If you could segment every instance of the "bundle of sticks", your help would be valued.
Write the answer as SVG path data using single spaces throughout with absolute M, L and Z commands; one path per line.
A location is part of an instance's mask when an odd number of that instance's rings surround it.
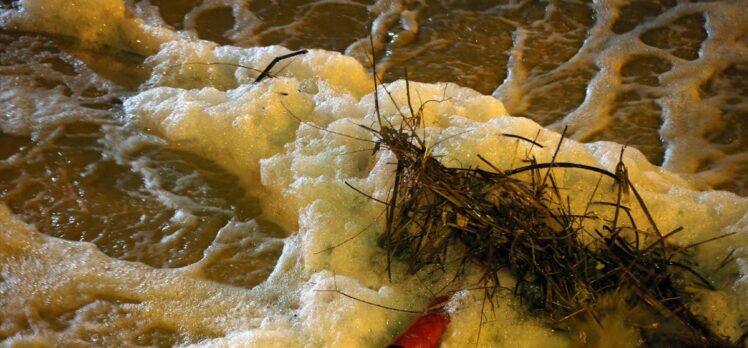
M 687 247 L 678 247 L 667 242 L 667 238 L 679 232 L 682 227 L 664 234 L 659 230 L 642 197 L 628 178 L 622 152 L 615 172 L 582 164 L 555 161 L 565 135 L 563 134 L 551 161 L 539 164 L 533 157 L 524 158 L 525 166 L 503 171 L 479 155 L 485 168 L 452 168 L 446 166 L 430 153 L 430 145 L 418 133 L 422 128 L 422 107 L 415 111 L 410 102 L 410 88 L 406 80 L 410 115 L 401 114 L 397 125 L 390 123 L 380 114 L 379 99 L 375 92 L 378 127 L 363 127 L 372 132 L 377 140 L 377 146 L 391 151 L 396 156 L 394 183 L 386 205 L 386 226 L 380 240 L 387 253 L 388 272 L 391 277 L 393 259 L 406 263 L 410 274 L 429 268 L 457 268 L 457 276 L 468 267 L 480 267 L 483 286 L 489 298 L 502 288 L 498 273 L 507 271 L 517 279 L 512 290 L 532 312 L 541 313 L 556 325 L 581 318 L 600 322 L 597 304 L 602 297 L 614 293 L 626 296 L 625 301 L 633 305 L 645 305 L 661 323 L 641 328 L 643 338 L 650 343 L 684 346 L 737 347 L 745 338 L 733 343 L 718 334 L 690 310 L 685 299 L 687 287 L 711 288 L 710 282 L 685 263 L 676 259 Z M 603 218 L 589 211 L 574 212 L 568 196 L 563 195 L 553 172 L 569 170 L 595 172 L 614 189 L 614 201 L 598 201 L 589 203 L 605 206 L 612 217 Z M 641 209 L 646 217 L 646 230 L 636 224 L 631 209 Z M 540 146 L 535 140 L 508 134 L 508 136 Z M 631 195 L 635 197 L 630 207 L 624 203 Z M 585 224 L 588 219 L 597 219 L 598 224 Z M 602 226 L 589 230 L 588 225 Z

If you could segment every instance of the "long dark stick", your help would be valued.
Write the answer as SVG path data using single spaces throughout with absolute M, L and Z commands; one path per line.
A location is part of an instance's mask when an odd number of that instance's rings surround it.
M 308 53 L 308 50 L 301 50 L 293 52 L 288 54 L 276 57 L 272 60 L 270 64 L 266 66 L 259 76 L 255 79 L 254 83 L 258 83 L 266 77 L 270 76 L 270 70 L 280 61 L 300 55 Z

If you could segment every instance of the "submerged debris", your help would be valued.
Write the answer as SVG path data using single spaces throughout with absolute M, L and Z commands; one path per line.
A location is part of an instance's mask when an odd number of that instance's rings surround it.
M 422 128 L 422 110 L 413 111 L 407 87 L 410 115 L 399 115 L 402 121 L 398 126 L 388 123 L 380 113 L 378 96 L 375 91 L 376 112 L 379 120 L 378 129 L 363 126 L 378 138 L 378 145 L 392 152 L 397 159 L 393 186 L 386 206 L 386 226 L 380 242 L 387 252 L 389 276 L 392 271 L 391 263 L 394 258 L 407 264 L 409 274 L 431 268 L 444 269 L 457 265 L 457 277 L 469 266 L 478 266 L 482 271 L 482 285 L 491 299 L 501 287 L 499 272 L 508 270 L 518 280 L 512 290 L 532 312 L 545 314 L 557 327 L 580 318 L 601 323 L 597 305 L 600 299 L 613 293 L 624 297 L 629 306 L 646 306 L 658 321 L 639 329 L 646 342 L 682 346 L 734 347 L 739 345 L 719 335 L 687 307 L 685 288 L 694 286 L 710 288 L 709 283 L 695 271 L 674 257 L 684 250 L 668 243 L 665 239 L 683 229 L 661 233 L 634 185 L 628 179 L 622 153 L 615 173 L 582 164 L 555 161 L 561 142 L 549 163 L 539 163 L 532 157 L 525 159 L 526 166 L 504 171 L 480 157 L 491 170 L 447 167 L 431 154 L 429 145 L 417 131 Z M 613 215 L 605 220 L 590 212 L 574 212 L 568 197 L 563 196 L 553 171 L 578 170 L 600 173 L 602 181 L 608 181 L 614 186 L 616 201 L 590 203 L 609 207 Z M 637 226 L 630 208 L 624 205 L 621 200 L 631 194 L 648 220 L 646 229 Z M 530 143 L 538 144 L 521 136 L 507 135 Z M 598 224 L 584 223 L 595 218 Z

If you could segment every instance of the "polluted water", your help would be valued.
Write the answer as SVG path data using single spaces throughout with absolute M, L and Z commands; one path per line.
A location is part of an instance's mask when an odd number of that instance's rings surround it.
M 440 347 L 626 347 L 675 345 L 683 328 L 704 327 L 714 345 L 740 346 L 748 327 L 748 21 L 746 1 L 454 1 L 437 1 L 15 0 L 0 2 L 0 347 L 236 347 L 368 347 L 389 345 L 437 297 L 448 295 L 444 309 L 450 316 Z M 559 264 L 568 266 L 568 277 L 545 271 Z M 307 52 L 278 61 L 260 78 L 274 59 L 303 49 Z M 673 285 L 666 288 L 652 270 L 668 275 Z M 581 256 L 593 258 L 577 263 L 556 260 Z M 558 234 L 559 252 L 548 249 Z M 656 285 L 637 287 L 633 279 Z

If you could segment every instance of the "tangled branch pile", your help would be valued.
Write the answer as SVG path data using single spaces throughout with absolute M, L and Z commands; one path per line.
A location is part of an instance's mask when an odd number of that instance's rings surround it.
M 686 286 L 709 287 L 709 283 L 695 271 L 674 259 L 681 249 L 666 243 L 666 238 L 681 229 L 664 234 L 660 233 L 643 200 L 627 177 L 625 165 L 620 160 L 615 173 L 581 164 L 561 162 L 538 163 L 532 158 L 527 158 L 525 167 L 502 171 L 480 156 L 489 170 L 474 168 L 448 168 L 431 155 L 429 145 L 416 132 L 421 125 L 421 110 L 403 115 L 401 125 L 390 124 L 379 115 L 379 100 L 375 94 L 376 111 L 379 117 L 379 129 L 365 127 L 375 134 L 382 146 L 393 152 L 397 159 L 394 183 L 387 205 L 387 226 L 380 240 L 388 254 L 388 266 L 394 258 L 406 262 L 410 273 L 414 273 L 427 267 L 443 268 L 455 262 L 462 271 L 469 265 L 478 265 L 483 271 L 483 281 L 491 296 L 500 287 L 499 272 L 507 270 L 518 279 L 512 291 L 532 310 L 546 314 L 557 323 L 580 315 L 597 320 L 596 305 L 601 297 L 614 292 L 627 295 L 627 303 L 643 304 L 664 322 L 679 326 L 677 337 L 664 337 L 654 327 L 643 331 L 644 338 L 656 336 L 659 343 L 692 346 L 734 347 L 738 345 L 719 335 L 689 310 L 684 298 Z M 612 218 L 602 219 L 591 214 L 573 212 L 569 200 L 560 191 L 553 171 L 576 170 L 595 172 L 612 183 L 618 198 L 613 202 L 593 202 L 612 209 Z M 629 208 L 622 203 L 622 196 L 633 194 L 636 203 L 648 219 L 648 233 L 638 227 Z M 584 221 L 593 218 L 602 222 L 601 227 L 589 231 Z

